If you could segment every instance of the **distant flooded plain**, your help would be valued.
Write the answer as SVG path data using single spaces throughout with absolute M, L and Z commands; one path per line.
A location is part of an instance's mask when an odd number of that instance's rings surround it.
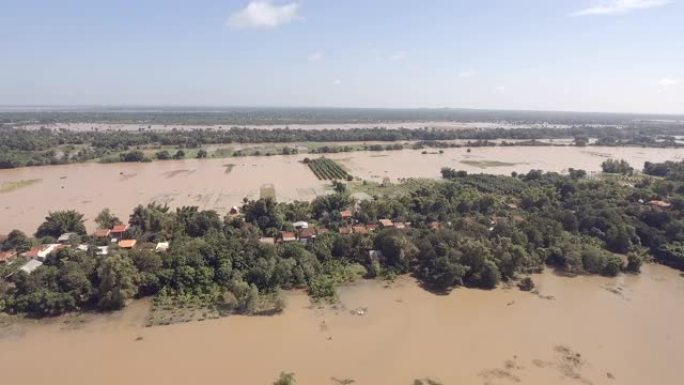
M 641 276 L 623 275 L 616 278 L 588 277 L 562 278 L 549 271 L 534 277 L 540 292 L 536 294 L 503 288 L 490 291 L 458 288 L 448 295 L 434 295 L 418 287 L 414 281 L 404 276 L 388 288 L 380 281 L 364 281 L 341 290 L 338 308 L 312 307 L 306 295 L 297 291 L 288 295 L 288 306 L 282 315 L 258 317 L 237 316 L 207 321 L 148 328 L 142 327 L 150 302 L 138 301 L 119 313 L 83 317 L 83 324 L 70 315 L 44 323 L 29 322 L 0 329 L 0 369 L 3 384 L 32 385 L 204 384 L 209 385 L 242 384 L 271 384 L 281 371 L 295 372 L 298 385 L 352 384 L 357 385 L 411 385 L 416 378 L 432 378 L 446 385 L 469 384 L 485 385 L 612 384 L 635 385 L 652 384 L 681 385 L 681 364 L 684 360 L 684 279 L 675 271 L 659 265 L 646 265 Z M 364 309 L 364 316 L 352 311 Z
M 213 159 L 104 164 L 93 163 L 0 170 L 0 233 L 6 233 L 16 228 L 32 233 L 50 210 L 75 209 L 85 214 L 90 230 L 94 225 L 92 220 L 100 210 L 107 207 L 122 218 L 127 218 L 134 206 L 151 202 L 166 203 L 173 207 L 192 205 L 225 213 L 231 206 L 240 204 L 245 197 L 252 199 L 258 198 L 262 185 L 273 184 L 279 201 L 309 200 L 325 192 L 329 184 L 317 180 L 301 159 L 318 155 L 302 154 L 289 156 L 269 156 Z M 684 150 L 674 149 L 595 147 L 485 147 L 472 149 L 469 154 L 465 148 L 444 149 L 441 155 L 436 149 L 418 150 L 340 153 L 325 155 L 340 162 L 354 176 L 361 179 L 380 182 L 387 177 L 393 182 L 412 177 L 439 178 L 441 167 L 450 167 L 476 173 L 509 174 L 513 171 L 524 172 L 534 169 L 562 172 L 570 168 L 599 171 L 601 163 L 608 158 L 624 159 L 637 168 L 641 168 L 646 161 L 682 160 Z

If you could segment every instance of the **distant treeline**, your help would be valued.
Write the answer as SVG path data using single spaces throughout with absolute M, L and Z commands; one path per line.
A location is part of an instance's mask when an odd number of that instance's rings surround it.
M 564 112 L 552 111 L 516 111 L 457 109 L 384 109 L 362 108 L 255 108 L 241 107 L 237 108 L 163 107 L 150 108 L 146 107 L 79 107 L 77 108 L 32 108 L 26 109 L 10 108 L 0 109 L 0 123 L 20 123 L 31 122 L 40 124 L 59 123 L 79 123 L 84 122 L 121 124 L 126 123 L 146 125 L 151 124 L 174 125 L 223 125 L 227 127 L 234 125 L 301 124 L 416 122 L 450 121 L 461 122 L 504 122 L 524 124 L 542 123 L 576 125 L 589 124 L 630 124 L 634 122 L 658 121 L 664 124 L 669 121 L 684 121 L 684 116 L 672 115 Z
M 43 129 L 35 130 L 8 128 L 0 129 L 0 168 L 79 162 L 101 158 L 114 153 L 118 158 L 118 153 L 143 146 L 173 146 L 179 149 L 198 148 L 210 144 L 253 143 L 334 142 L 355 142 L 378 141 L 386 142 L 419 141 L 430 147 L 449 147 L 457 144 L 439 141 L 458 140 L 476 141 L 477 145 L 489 145 L 484 141 L 501 140 L 523 141 L 520 145 L 543 145 L 536 140 L 549 139 L 574 139 L 574 144 L 580 146 L 589 145 L 589 138 L 597 138 L 596 145 L 619 146 L 679 147 L 684 145 L 677 142 L 677 136 L 684 136 L 684 125 L 665 124 L 652 127 L 634 126 L 620 128 L 579 126 L 570 128 L 472 129 L 396 129 L 376 128 L 330 129 L 311 130 L 307 129 L 264 129 L 242 128 L 153 131 L 146 129 L 135 131 L 79 131 Z M 509 142 L 504 145 L 516 144 Z

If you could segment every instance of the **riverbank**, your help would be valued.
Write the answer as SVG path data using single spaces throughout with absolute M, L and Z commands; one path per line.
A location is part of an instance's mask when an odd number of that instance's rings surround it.
M 295 372 L 298 384 L 335 384 L 332 378 L 355 380 L 354 384 L 411 384 L 415 378 L 431 377 L 445 384 L 505 384 L 522 383 L 536 385 L 555 383 L 580 384 L 678 384 L 679 374 L 678 363 L 684 361 L 684 335 L 679 327 L 684 320 L 684 279 L 675 271 L 659 265 L 645 265 L 641 275 L 622 275 L 616 278 L 582 276 L 571 278 L 557 276 L 549 271 L 533 276 L 542 296 L 507 288 L 491 290 L 458 289 L 446 296 L 435 295 L 418 287 L 410 278 L 401 278 L 389 289 L 381 281 L 364 281 L 340 289 L 340 305 L 336 308 L 314 308 L 304 293 L 289 293 L 287 309 L 281 315 L 262 317 L 233 316 L 219 319 L 149 328 L 143 326 L 150 303 L 139 301 L 119 312 L 96 316 L 74 328 L 73 323 L 55 322 L 25 326 L 21 335 L 0 339 L 0 366 L 4 382 L 17 385 L 49 383 L 59 385 L 142 383 L 271 384 L 281 371 Z M 363 315 L 351 314 L 357 308 L 368 309 Z M 44 359 L 36 359 L 36 350 Z

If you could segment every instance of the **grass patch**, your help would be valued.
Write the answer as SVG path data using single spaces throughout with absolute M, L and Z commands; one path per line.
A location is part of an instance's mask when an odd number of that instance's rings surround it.
M 22 180 L 10 182 L 3 182 L 0 186 L 0 193 L 6 193 L 18 190 L 32 185 L 43 180 L 41 179 L 30 179 L 28 180 Z
M 370 181 L 355 182 L 348 185 L 351 193 L 355 193 L 360 192 L 365 193 L 373 197 L 395 197 L 407 195 L 422 188 L 432 188 L 441 181 L 429 179 L 417 178 L 408 178 L 401 183 L 395 184 L 382 184 Z
M 519 164 L 517 163 L 505 162 L 493 160 L 480 160 L 482 161 L 474 160 L 464 160 L 460 162 L 460 163 L 479 168 L 484 169 L 492 167 L 506 167 L 515 166 Z

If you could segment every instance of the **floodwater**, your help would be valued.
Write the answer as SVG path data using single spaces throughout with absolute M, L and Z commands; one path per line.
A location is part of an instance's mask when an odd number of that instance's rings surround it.
M 273 184 L 279 201 L 309 200 L 325 192 L 329 184 L 317 180 L 301 161 L 304 157 L 317 155 L 300 154 L 291 156 L 249 157 L 214 159 L 105 164 L 92 163 L 0 170 L 0 184 L 21 181 L 36 180 L 40 181 L 14 190 L 0 193 L 0 233 L 6 233 L 16 228 L 32 234 L 49 211 L 75 209 L 85 214 L 88 229 L 95 228 L 92 220 L 101 209 L 108 207 L 122 219 L 126 219 L 134 206 L 151 202 L 166 203 L 173 207 L 191 205 L 226 213 L 231 206 L 240 204 L 244 198 L 258 199 L 262 185 Z M 421 154 L 422 150 L 341 153 L 326 155 L 341 162 L 357 178 L 381 182 L 387 176 L 392 182 L 411 177 L 439 178 L 441 167 L 450 167 L 478 173 L 509 174 L 513 171 L 526 172 L 532 169 L 561 172 L 571 168 L 599 171 L 601 163 L 607 158 L 624 159 L 639 169 L 645 161 L 681 160 L 684 155 L 684 150 L 674 149 L 591 147 L 484 147 L 472 149 L 469 154 L 465 148 L 444 149 L 444 154 L 438 154 L 436 149 L 427 149 L 429 154 Z M 497 161 L 509 164 L 499 167 L 480 167 L 462 161 L 486 162 Z M 227 166 L 233 165 L 228 173 Z
M 375 281 L 363 282 L 341 290 L 339 308 L 312 308 L 304 293 L 291 293 L 287 309 L 281 315 L 262 317 L 231 317 L 208 321 L 149 328 L 142 327 L 148 303 L 141 301 L 114 315 L 91 317 L 88 322 L 76 326 L 59 321 L 36 325 L 21 325 L 0 339 L 0 370 L 3 384 L 32 385 L 205 384 L 271 384 L 281 371 L 295 372 L 298 385 L 340 384 L 334 380 L 354 380 L 355 385 L 409 385 L 417 378 L 429 377 L 448 385 L 570 384 L 681 385 L 681 365 L 684 361 L 684 279 L 675 271 L 659 265 L 648 265 L 640 276 L 565 278 L 549 272 L 534 276 L 539 295 L 505 288 L 488 291 L 460 288 L 445 296 L 431 294 L 418 287 L 410 278 L 400 278 L 390 289 Z M 364 316 L 352 311 L 364 309 Z

